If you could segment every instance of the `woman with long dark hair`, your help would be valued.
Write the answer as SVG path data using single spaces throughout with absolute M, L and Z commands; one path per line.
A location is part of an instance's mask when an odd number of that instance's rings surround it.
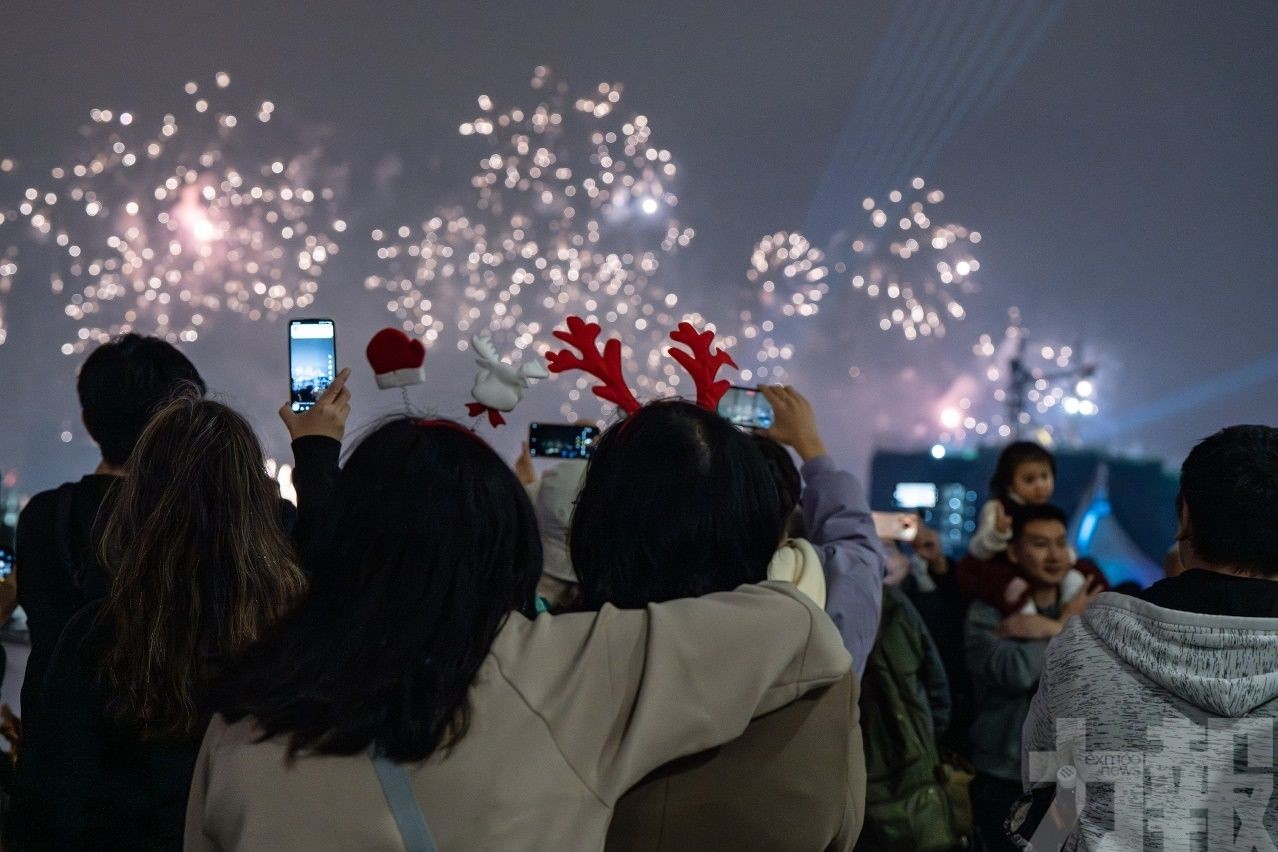
M 308 551 L 316 579 L 305 602 L 270 631 L 226 680 L 196 768 L 187 817 L 187 850 L 282 848 L 441 849 L 601 849 L 613 805 L 625 790 L 662 762 L 733 739 L 751 719 L 845 674 L 849 663 L 836 629 L 822 613 L 792 590 L 762 587 L 636 609 L 533 617 L 542 557 L 532 506 L 515 475 L 484 441 L 452 421 L 397 418 L 376 428 L 353 450 L 337 478 L 328 531 Z
M 598 441 L 569 531 L 573 566 L 580 581 L 579 605 L 586 608 L 635 607 L 761 585 L 771 575 L 797 579 L 778 557 L 799 487 L 777 477 L 758 442 L 715 413 L 682 400 L 651 404 L 631 421 L 610 430 Z M 621 850 L 744 849 L 795 850 L 851 850 L 864 819 L 865 774 L 855 676 L 851 672 L 841 680 L 751 723 L 742 736 L 725 745 L 660 767 L 619 801 L 606 848 Z M 802 508 L 810 543 L 805 541 L 810 581 L 802 583 L 822 606 L 840 586 L 881 584 L 882 564 L 877 550 L 852 569 L 871 524 L 855 478 L 838 470 L 827 455 L 810 403 L 791 388 L 762 388 L 776 415 L 770 437 L 795 449 L 804 463 Z M 877 627 L 878 610 L 863 606 L 842 611 L 845 643 Z
M 102 544 L 102 558 L 112 577 L 109 596 L 79 611 L 63 631 L 37 699 L 42 723 L 24 747 L 10 819 L 10 848 L 177 848 L 181 845 L 183 813 L 200 737 L 208 722 L 208 687 L 227 661 L 246 647 L 305 590 L 305 578 L 280 527 L 278 487 L 266 474 L 262 449 L 247 421 L 225 405 L 186 393 L 159 410 L 144 431 L 115 490 Z

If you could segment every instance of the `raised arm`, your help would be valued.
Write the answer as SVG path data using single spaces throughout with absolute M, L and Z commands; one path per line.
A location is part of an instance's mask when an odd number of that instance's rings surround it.
M 344 387 L 351 371 L 347 368 L 341 371 L 311 409 L 301 412 L 292 412 L 291 403 L 285 403 L 278 412 L 289 431 L 294 457 L 293 482 L 298 501 L 297 520 L 293 530 L 293 541 L 299 553 L 304 552 L 317 535 L 327 517 L 327 509 L 336 484 L 341 443 L 350 409 L 350 391 Z
M 809 402 L 791 388 L 761 387 L 776 413 L 775 425 L 767 435 L 794 448 L 804 463 L 801 472 L 805 485 L 801 505 L 808 537 L 820 555 L 827 586 L 826 609 L 843 637 L 859 678 L 863 673 L 877 633 L 881 612 L 885 557 L 880 546 L 863 486 L 854 475 L 838 468 L 828 456 Z
M 767 582 L 726 592 L 650 605 L 645 610 L 618 610 L 608 605 L 599 611 L 540 618 L 503 631 L 493 648 L 504 677 L 532 710 L 544 720 L 565 759 L 594 794 L 609 806 L 652 770 L 676 758 L 708 749 L 740 736 L 752 718 L 785 705 L 811 689 L 834 682 L 847 673 L 850 660 L 829 618 L 790 583 Z
M 989 500 L 983 506 L 979 514 L 977 529 L 969 541 L 969 552 L 978 559 L 983 560 L 991 559 L 1005 550 L 1012 536 L 1011 521 L 998 500 Z

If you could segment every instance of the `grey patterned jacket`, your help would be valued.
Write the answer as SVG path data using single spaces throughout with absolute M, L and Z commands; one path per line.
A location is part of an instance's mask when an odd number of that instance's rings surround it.
M 1167 609 L 1111 591 L 1102 595 L 1080 618 L 1073 618 L 1050 644 L 1041 681 L 1023 729 L 1023 779 L 1027 788 L 1055 777 L 1059 766 L 1069 764 L 1079 771 L 1079 818 L 1071 844 L 1090 850 L 1274 850 L 1278 841 L 1278 800 L 1275 796 L 1275 718 L 1278 714 L 1278 619 L 1196 614 Z

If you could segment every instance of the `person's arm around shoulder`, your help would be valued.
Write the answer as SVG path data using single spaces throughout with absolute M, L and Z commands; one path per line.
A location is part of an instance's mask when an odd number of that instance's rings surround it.
M 836 681 L 847 673 L 851 661 L 831 620 L 791 583 L 765 582 L 731 591 L 653 604 L 642 610 L 619 610 L 607 605 L 597 613 L 577 613 L 510 623 L 494 643 L 493 652 L 501 674 L 528 707 L 544 721 L 563 756 L 584 784 L 609 806 L 650 771 L 678 757 L 702 751 L 739 737 L 752 718 L 783 706 L 814 688 Z
M 827 453 L 810 403 L 790 387 L 764 386 L 760 388 L 775 412 L 775 425 L 763 434 L 794 449 L 803 462 L 801 472 L 805 485 L 801 506 L 809 540 L 819 551 L 827 585 L 826 609 L 841 633 L 859 678 L 863 673 L 877 633 L 881 610 L 885 561 L 862 484 L 853 474 L 839 469 Z
M 350 368 L 344 368 L 309 410 L 295 413 L 287 401 L 279 410 L 279 415 L 289 432 L 294 456 L 293 484 L 297 494 L 298 510 L 293 539 L 300 552 L 311 540 L 315 533 L 325 522 L 325 512 L 334 491 L 339 470 L 339 457 L 347 419 L 350 412 L 350 392 L 345 386 L 350 374 Z

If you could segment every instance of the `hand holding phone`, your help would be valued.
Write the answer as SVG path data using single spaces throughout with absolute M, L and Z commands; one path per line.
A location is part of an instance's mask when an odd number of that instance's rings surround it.
M 545 457 L 569 459 L 589 459 L 599 435 L 599 428 L 590 425 L 541 423 L 532 423 L 529 427 L 528 449 L 530 457 Z
M 336 378 L 335 323 L 330 319 L 304 319 L 289 321 L 290 402 L 292 411 L 299 412 L 311 408 Z
M 914 541 L 918 534 L 920 519 L 916 514 L 896 512 L 886 512 L 874 511 L 872 515 L 877 535 L 882 539 L 909 542 Z
M 814 410 L 811 404 L 805 397 L 792 387 L 776 385 L 763 385 L 759 390 L 775 412 L 775 423 L 764 432 L 767 437 L 792 447 L 805 463 L 827 452 L 819 431 Z
M 326 436 L 341 441 L 344 435 L 345 424 L 350 411 L 350 392 L 345 386 L 350 374 L 350 368 L 343 368 L 311 407 L 298 411 L 294 401 L 286 402 L 279 410 L 279 414 L 289 431 L 291 440 L 310 435 Z

